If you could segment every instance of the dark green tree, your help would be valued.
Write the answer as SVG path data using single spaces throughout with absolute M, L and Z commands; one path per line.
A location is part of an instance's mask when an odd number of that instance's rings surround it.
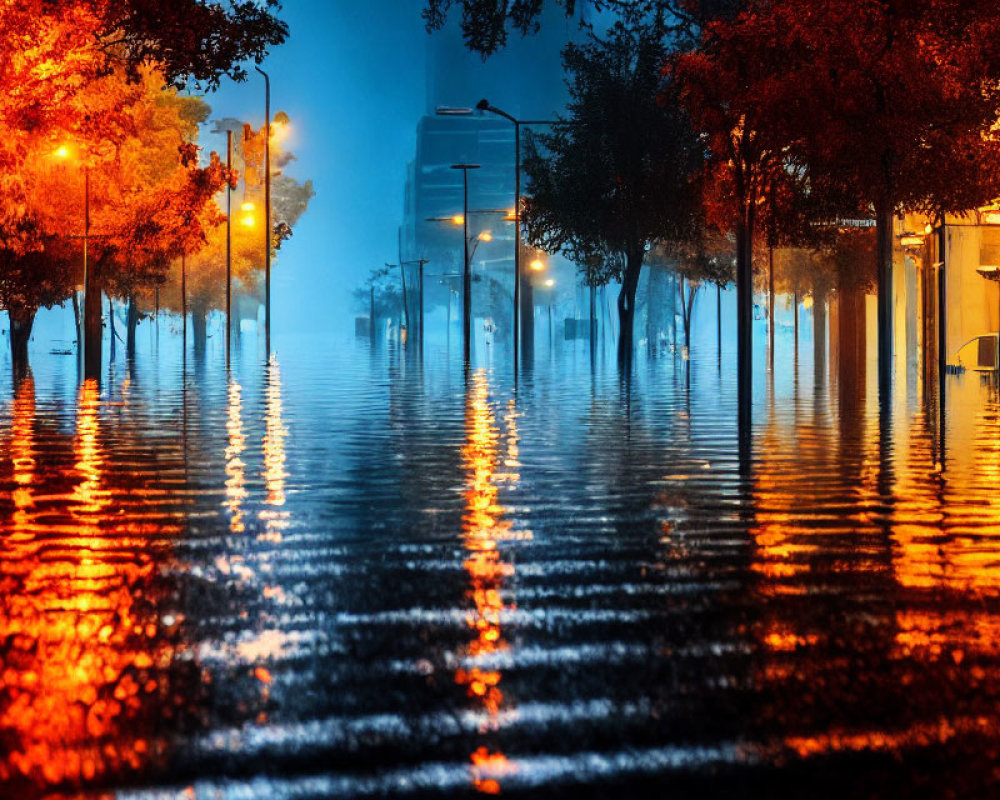
M 498 2 L 494 0 L 427 0 L 423 13 L 428 32 L 440 30 L 446 23 L 452 10 L 459 10 L 461 31 L 468 48 L 487 58 L 505 46 L 512 31 L 524 36 L 536 33 L 540 27 L 539 19 L 545 7 L 553 5 L 561 7 L 568 17 L 572 17 L 584 4 L 596 12 L 611 11 L 627 17 L 637 14 L 661 15 L 665 25 L 675 37 L 692 43 L 696 42 L 701 26 L 710 20 L 729 16 L 737 12 L 744 0 L 590 0 L 586 4 L 575 0 L 513 0 L 509 2 Z
M 102 32 L 98 39 L 99 45 L 110 58 L 122 61 L 137 74 L 139 66 L 156 63 L 168 81 L 181 88 L 190 80 L 203 87 L 216 89 L 224 75 L 240 82 L 246 78 L 246 61 L 261 63 L 270 49 L 283 43 L 288 35 L 288 26 L 274 15 L 282 9 L 279 0 L 104 0 L 78 0 L 100 20 Z
M 671 86 L 664 83 L 662 68 L 667 52 L 666 29 L 659 18 L 648 24 L 633 16 L 627 23 L 617 22 L 603 39 L 591 33 L 587 43 L 567 46 L 563 55 L 570 91 L 569 116 L 554 125 L 552 132 L 529 139 L 525 168 L 529 181 L 525 212 L 526 236 L 531 244 L 550 253 L 561 252 L 584 268 L 587 284 L 602 285 L 613 279 L 622 281 L 618 301 L 620 320 L 619 360 L 630 362 L 633 340 L 635 296 L 646 252 L 657 239 L 686 239 L 699 208 L 699 180 L 703 159 L 702 145 L 675 101 Z

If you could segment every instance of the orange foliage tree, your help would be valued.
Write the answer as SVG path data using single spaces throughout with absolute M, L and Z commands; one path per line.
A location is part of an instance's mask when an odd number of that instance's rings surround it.
M 233 131 L 234 173 L 239 178 L 232 183 L 231 265 L 234 297 L 234 317 L 239 318 L 242 304 L 254 305 L 263 302 L 261 280 L 265 253 L 264 128 L 256 130 L 236 118 L 215 120 L 213 134 Z M 176 258 L 170 269 L 167 288 L 161 298 L 164 307 L 176 311 L 186 310 L 191 313 L 195 352 L 204 352 L 207 338 L 207 317 L 212 310 L 225 310 L 226 226 L 220 226 L 209 234 L 204 247 L 188 250 L 183 264 L 185 297 L 181 297 L 181 263 Z M 272 228 L 270 242 L 272 261 L 306 209 L 314 193 L 312 181 L 300 182 L 283 171 L 295 158 L 285 145 L 290 119 L 282 111 L 274 115 L 270 147 L 272 171 L 271 180 Z M 212 205 L 219 215 L 223 215 L 227 204 L 225 193 L 219 193 Z
M 62 125 L 50 127 L 45 136 L 32 140 L 18 175 L 24 196 L 16 215 L 10 215 L 4 230 L 15 232 L 0 248 L 0 257 L 9 267 L 0 286 L 0 302 L 12 317 L 12 354 L 19 370 L 25 366 L 27 336 L 37 307 L 63 302 L 82 281 L 82 234 L 87 231 L 88 262 L 85 322 L 88 350 L 100 364 L 100 293 L 134 299 L 138 292 L 163 280 L 172 256 L 207 239 L 207 231 L 222 220 L 211 202 L 226 176 L 216 156 L 201 168 L 192 141 L 209 110 L 203 101 L 165 90 L 162 74 L 146 69 L 137 81 L 129 81 L 121 69 L 90 81 L 65 102 L 80 113 L 64 115 Z
M 66 257 L 85 227 L 80 207 L 88 182 L 94 202 L 89 228 L 95 268 L 88 271 L 87 302 L 84 311 L 88 375 L 96 376 L 100 363 L 100 290 L 130 296 L 140 287 L 161 278 L 170 254 L 178 251 L 185 239 L 203 240 L 214 216 L 201 211 L 225 178 L 217 161 L 199 170 L 190 144 L 200 119 L 190 115 L 196 102 L 161 90 L 190 80 L 214 87 L 225 74 L 239 80 L 246 76 L 244 60 L 260 61 L 270 47 L 284 40 L 288 29 L 272 14 L 280 5 L 274 0 L 231 0 L 226 5 L 206 0 L 180 0 L 167 4 L 145 0 L 20 0 L 0 6 L 0 86 L 11 87 L 0 95 L 0 261 L 5 267 L 0 287 L 0 305 L 10 312 L 15 361 L 23 365 L 34 308 L 62 300 L 80 278 L 70 266 L 75 259 Z M 80 171 L 58 175 L 47 162 L 53 151 L 73 155 Z

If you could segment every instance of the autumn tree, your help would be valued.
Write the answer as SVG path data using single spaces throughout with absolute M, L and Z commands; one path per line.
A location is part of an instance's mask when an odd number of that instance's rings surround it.
M 778 45 L 782 27 L 775 17 L 759 12 L 761 2 L 729 19 L 712 21 L 703 28 L 701 43 L 696 50 L 676 55 L 667 68 L 679 85 L 683 105 L 708 139 L 708 184 L 721 188 L 719 207 L 724 225 L 736 234 L 736 261 L 738 374 L 738 406 L 742 430 L 749 431 L 752 388 L 753 250 L 760 208 L 766 202 L 769 183 L 777 173 L 794 166 L 795 152 L 791 147 L 790 119 L 813 111 L 794 91 L 797 75 L 788 68 L 788 54 Z
M 230 256 L 235 296 L 263 302 L 261 277 L 264 266 L 265 241 L 264 146 L 265 128 L 255 129 L 238 119 L 225 118 L 213 121 L 212 134 L 233 133 L 233 166 L 238 179 L 233 185 L 231 197 Z M 181 262 L 176 257 L 170 267 L 167 290 L 162 299 L 165 307 L 177 312 L 185 308 L 191 315 L 195 351 L 201 354 L 205 351 L 208 315 L 213 311 L 225 309 L 226 226 L 221 225 L 209 233 L 203 247 L 187 248 L 184 259 L 186 298 L 181 297 Z M 283 111 L 274 115 L 271 133 L 271 205 L 272 227 L 270 239 L 272 262 L 306 210 L 315 193 L 311 179 L 301 182 L 285 171 L 296 158 L 286 146 L 290 120 Z M 224 190 L 216 195 L 211 205 L 223 221 L 228 204 Z
M 1000 141 L 994 128 L 1000 103 L 1000 51 L 996 39 L 1000 28 L 1000 5 L 984 0 L 834 0 L 820 4 L 799 0 L 775 0 L 769 14 L 779 24 L 787 68 L 797 76 L 796 95 L 812 97 L 813 114 L 794 120 L 793 135 L 815 183 L 833 185 L 873 212 L 876 223 L 880 387 L 887 389 L 891 373 L 893 214 L 905 208 L 933 214 L 965 211 L 1000 196 Z
M 604 270 L 588 277 L 603 283 L 613 278 L 621 281 L 618 303 L 620 322 L 619 359 L 624 365 L 630 361 L 633 343 L 635 297 L 646 251 L 659 238 L 678 238 L 690 224 L 698 193 L 695 182 L 702 158 L 701 145 L 677 104 L 664 99 L 670 88 L 664 86 L 661 70 L 666 54 L 665 29 L 658 21 L 648 25 L 634 18 L 627 24 L 617 22 L 603 39 L 593 35 L 583 45 L 570 45 L 563 51 L 570 93 L 569 116 L 556 124 L 551 133 L 530 138 L 525 166 L 529 182 L 525 216 L 527 241 L 548 253 L 561 251 L 577 263 Z
M 683 239 L 660 243 L 656 249 L 658 257 L 669 259 L 679 280 L 678 292 L 681 303 L 682 321 L 686 346 L 690 352 L 691 327 L 695 303 L 701 288 L 710 285 L 724 289 L 734 280 L 734 250 L 732 242 L 723 234 L 700 225 L 696 231 Z
M 120 155 L 117 150 L 126 137 L 136 132 L 126 111 L 153 71 L 159 75 L 160 84 L 182 85 L 188 78 L 212 88 L 226 75 L 238 80 L 246 77 L 245 59 L 260 61 L 269 48 L 284 41 L 288 29 L 273 15 L 280 7 L 276 1 L 231 0 L 227 3 L 187 0 L 166 4 L 147 0 L 92 0 L 21 0 L 0 6 L 0 83 L 18 89 L 0 94 L 0 244 L 8 259 L 37 250 L 51 233 L 36 221 L 30 184 L 34 172 L 28 159 L 37 155 L 38 146 L 58 138 L 71 138 L 81 154 L 80 162 L 99 184 L 101 171 Z M 87 374 L 99 372 L 100 294 L 90 290 L 84 314 L 88 340 L 95 345 L 95 356 L 87 359 Z M 142 248 L 143 232 L 137 226 L 133 231 L 133 253 Z

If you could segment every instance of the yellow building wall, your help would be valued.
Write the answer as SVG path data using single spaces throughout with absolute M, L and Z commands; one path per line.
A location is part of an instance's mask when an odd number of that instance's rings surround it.
M 977 271 L 981 263 L 983 229 L 969 224 L 960 226 L 956 224 L 947 228 L 946 272 L 947 343 L 949 363 L 957 363 L 957 350 L 972 338 L 979 335 L 997 332 L 1000 321 L 1000 286 L 997 282 L 984 279 Z M 962 363 L 968 365 L 975 362 L 975 348 L 966 348 L 961 355 Z

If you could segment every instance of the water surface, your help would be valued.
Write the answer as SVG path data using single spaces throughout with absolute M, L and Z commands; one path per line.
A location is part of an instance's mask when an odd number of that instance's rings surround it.
M 973 373 L 949 378 L 948 425 L 942 446 L 935 399 L 913 376 L 901 375 L 892 408 L 880 414 L 871 382 L 815 366 L 784 343 L 773 374 L 757 364 L 752 461 L 741 475 L 737 454 L 734 365 L 707 345 L 691 360 L 641 351 L 630 379 L 622 380 L 610 355 L 540 338 L 535 363 L 515 384 L 502 346 L 466 373 L 442 345 L 402 350 L 391 344 L 277 338 L 277 355 L 266 365 L 247 341 L 228 375 L 219 351 L 185 361 L 141 352 L 132 369 L 119 360 L 101 383 L 78 385 L 73 357 L 40 355 L 28 380 L 0 385 L 0 796 L 283 798 L 508 794 L 550 796 L 986 796 L 997 789 L 1000 740 L 1000 418 L 995 385 Z

